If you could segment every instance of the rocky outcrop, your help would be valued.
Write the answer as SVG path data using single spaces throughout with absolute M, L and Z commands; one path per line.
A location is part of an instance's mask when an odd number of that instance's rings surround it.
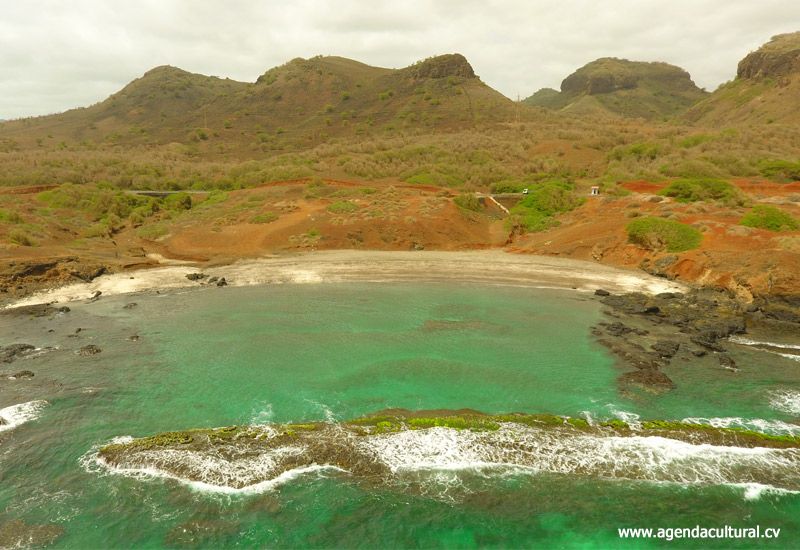
M 95 345 L 87 345 L 80 348 L 77 352 L 78 355 L 85 357 L 92 356 L 100 353 L 102 350 L 101 348 Z
M 407 69 L 413 77 L 417 79 L 438 78 L 452 77 L 473 78 L 476 76 L 472 67 L 463 55 L 456 53 L 437 56 L 426 59 L 412 66 Z
M 697 445 L 716 445 L 716 456 L 723 454 L 735 462 L 743 453 L 722 449 L 728 447 L 770 449 L 784 458 L 785 467 L 781 472 L 781 488 L 800 489 L 799 456 L 800 436 L 766 434 L 743 429 L 714 427 L 706 424 L 657 420 L 629 424 L 619 419 L 598 421 L 547 414 L 519 413 L 488 415 L 473 411 L 410 411 L 394 410 L 343 422 L 319 422 L 229 427 L 172 432 L 106 445 L 97 452 L 99 464 L 128 473 L 161 471 L 164 475 L 190 482 L 199 481 L 213 486 L 243 489 L 275 479 L 297 469 L 331 467 L 346 471 L 350 477 L 372 483 L 390 483 L 405 470 L 404 464 L 418 463 L 431 441 L 438 441 L 448 449 L 447 457 L 433 450 L 429 460 L 461 464 L 466 460 L 488 464 L 518 465 L 544 472 L 608 478 L 645 479 L 653 481 L 686 481 L 685 474 L 698 482 L 724 477 L 728 483 L 742 482 L 744 474 L 750 483 L 777 479 L 775 471 L 749 463 L 745 470 L 737 462 L 726 466 L 724 458 L 705 465 L 691 460 L 684 469 L 655 467 L 649 454 L 640 452 L 651 435 Z M 633 462 L 620 469 L 619 457 L 631 436 L 637 439 Z M 656 456 L 663 451 L 663 444 L 650 448 Z M 645 462 L 635 462 L 637 456 L 647 456 Z
M 753 80 L 759 80 L 768 78 L 777 79 L 793 74 L 800 73 L 800 31 L 776 36 L 756 51 L 749 54 L 739 62 L 737 70 L 737 78 Z
M 607 308 L 608 320 L 600 322 L 593 330 L 595 336 L 620 362 L 622 366 L 635 369 L 620 376 L 619 381 L 623 388 L 633 385 L 656 391 L 666 391 L 675 387 L 665 371 L 673 360 L 697 361 L 708 356 L 708 365 L 734 372 L 738 371 L 735 359 L 730 354 L 728 340 L 730 336 L 745 333 L 753 318 L 765 315 L 759 307 L 742 303 L 729 293 L 710 289 L 695 289 L 685 294 L 675 293 L 664 293 L 654 296 L 635 294 L 600 296 L 600 300 Z M 795 319 L 781 307 L 788 307 L 781 304 L 773 306 L 771 311 L 779 311 L 782 319 Z M 800 335 L 800 324 L 793 324 L 794 330 Z
M 6 363 L 10 363 L 29 354 L 36 349 L 33 345 L 22 343 L 17 344 L 12 344 L 4 347 L 0 347 L 0 362 Z

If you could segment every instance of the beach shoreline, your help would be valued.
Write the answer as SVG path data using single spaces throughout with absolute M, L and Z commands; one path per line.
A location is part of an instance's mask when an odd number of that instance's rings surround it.
M 228 286 L 244 286 L 295 283 L 306 284 L 349 282 L 405 282 L 409 281 L 452 282 L 576 290 L 590 292 L 599 288 L 616 293 L 641 292 L 647 294 L 687 291 L 686 285 L 637 271 L 584 261 L 557 257 L 510 253 L 496 250 L 453 252 L 431 251 L 378 251 L 336 250 L 266 257 L 207 267 L 199 265 L 170 265 L 103 275 L 89 282 L 83 282 L 42 290 L 6 304 L 3 309 L 44 304 L 61 304 L 88 299 L 100 292 L 105 296 L 197 287 L 212 277 L 224 278 Z M 193 273 L 204 273 L 208 278 L 192 281 L 186 277 Z

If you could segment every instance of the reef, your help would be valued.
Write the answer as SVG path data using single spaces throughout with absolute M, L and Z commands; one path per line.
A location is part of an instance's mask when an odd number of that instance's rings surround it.
M 333 468 L 358 477 L 383 482 L 407 470 L 457 466 L 467 464 L 521 467 L 554 472 L 666 481 L 710 482 L 726 474 L 735 483 L 755 458 L 765 453 L 775 453 L 775 469 L 759 457 L 744 481 L 800 488 L 800 435 L 770 434 L 745 429 L 715 427 L 703 424 L 658 420 L 632 424 L 616 419 L 593 423 L 586 419 L 548 414 L 484 414 L 474 411 L 409 411 L 395 409 L 348 421 L 276 424 L 185 430 L 114 442 L 98 449 L 97 462 L 119 472 L 157 472 L 162 476 L 213 486 L 242 489 L 277 480 L 285 475 L 317 468 Z M 661 455 L 657 460 L 673 466 L 650 469 L 647 462 Z M 674 458 L 681 453 L 697 460 L 696 464 Z

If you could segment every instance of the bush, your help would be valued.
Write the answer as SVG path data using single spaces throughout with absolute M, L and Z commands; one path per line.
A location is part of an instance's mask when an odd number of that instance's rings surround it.
M 23 231 L 18 229 L 13 229 L 8 235 L 9 240 L 13 243 L 17 244 L 21 246 L 34 246 L 35 244 L 32 238 L 28 234 Z
M 519 193 L 530 186 L 528 184 L 519 180 L 504 180 L 493 183 L 490 187 L 491 193 Z
M 278 219 L 278 215 L 273 212 L 266 212 L 268 213 L 260 214 L 255 216 L 251 219 L 251 223 L 257 224 L 261 224 L 270 223 Z
M 567 212 L 583 204 L 585 199 L 576 196 L 573 192 L 573 186 L 568 183 L 556 180 L 539 184 L 531 190 L 525 198 L 512 208 L 508 224 L 514 227 L 519 227 L 526 231 L 540 231 L 559 224 L 553 217 L 559 213 Z
M 777 232 L 782 231 L 794 231 L 800 229 L 800 222 L 795 218 L 786 212 L 776 207 L 764 205 L 756 205 L 749 213 L 744 216 L 740 222 L 741 225 L 749 227 L 764 229 Z
M 682 252 L 699 247 L 702 240 L 702 234 L 695 228 L 679 222 L 655 217 L 645 217 L 634 220 L 627 225 L 628 241 L 652 250 L 664 249 L 669 252 Z
M 164 198 L 163 203 L 165 207 L 170 210 L 190 210 L 192 207 L 192 198 L 188 193 L 182 192 L 169 195 Z
M 793 162 L 782 160 L 764 160 L 759 163 L 758 167 L 761 174 L 767 178 L 782 181 L 796 181 L 800 180 L 800 162 Z
M 22 222 L 22 218 L 20 216 L 16 211 L 12 211 L 0 209 L 0 223 L 4 223 L 17 224 Z
M 746 199 L 738 189 L 726 181 L 713 178 L 687 178 L 674 181 L 658 194 L 674 198 L 679 202 L 691 202 L 717 200 L 729 205 L 744 205 Z
M 463 193 L 454 198 L 455 204 L 461 208 L 466 210 L 475 211 L 481 211 L 481 205 L 480 201 L 474 194 L 470 193 Z
M 328 211 L 335 214 L 342 214 L 355 212 L 359 208 L 356 204 L 349 201 L 338 201 L 326 207 Z

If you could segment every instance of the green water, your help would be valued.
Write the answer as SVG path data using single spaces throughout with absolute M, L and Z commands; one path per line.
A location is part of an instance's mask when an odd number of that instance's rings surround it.
M 665 395 L 620 395 L 615 382 L 620 370 L 590 335 L 590 327 L 601 318 L 597 302 L 576 293 L 476 286 L 342 284 L 213 289 L 156 296 L 116 297 L 74 307 L 72 312 L 51 319 L 0 319 L 1 344 L 24 341 L 60 349 L 0 370 L 34 370 L 33 381 L 0 382 L 0 408 L 41 398 L 49 402 L 39 418 L 0 435 L 0 523 L 19 519 L 30 525 L 58 523 L 64 530 L 54 546 L 72 548 L 143 547 L 653 547 L 657 541 L 620 541 L 617 527 L 764 526 L 784 529 L 777 545 L 792 548 L 800 532 L 800 495 L 767 493 L 748 501 L 742 488 L 719 485 L 684 486 L 524 472 L 467 470 L 411 479 L 403 486 L 367 484 L 332 471 L 301 476 L 262 494 L 219 494 L 199 491 L 172 479 L 136 479 L 92 468 L 91 450 L 115 437 L 203 426 L 349 418 L 391 407 L 414 409 L 470 408 L 488 412 L 542 412 L 607 419 L 623 411 L 647 418 L 738 417 L 788 421 L 798 420 L 769 406 L 771 391 L 800 388 L 800 364 L 745 349 L 736 357 L 741 369 L 737 376 L 687 363 L 674 365 L 669 372 L 679 388 Z M 104 349 L 97 357 L 79 357 L 73 351 L 91 342 Z M 753 541 L 726 541 L 719 546 L 753 546 Z M 135 309 L 122 309 L 130 300 L 139 303 Z

